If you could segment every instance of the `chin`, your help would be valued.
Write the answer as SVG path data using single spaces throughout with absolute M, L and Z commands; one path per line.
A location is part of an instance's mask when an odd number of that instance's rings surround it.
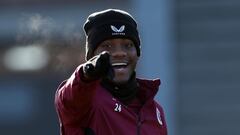
M 123 84 L 128 82 L 129 78 L 114 78 L 113 81 L 114 83 L 119 84 Z

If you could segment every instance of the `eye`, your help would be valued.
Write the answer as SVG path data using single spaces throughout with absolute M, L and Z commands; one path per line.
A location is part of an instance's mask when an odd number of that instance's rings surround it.
M 132 43 L 127 43 L 126 46 L 126 48 L 130 48 L 134 47 L 134 44 Z
M 102 47 L 106 49 L 111 48 L 113 46 L 110 44 L 103 44 Z

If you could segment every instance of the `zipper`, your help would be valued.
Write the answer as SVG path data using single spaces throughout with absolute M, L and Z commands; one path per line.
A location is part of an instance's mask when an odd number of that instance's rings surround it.
M 141 121 L 140 114 L 138 114 L 137 117 L 137 135 L 140 135 L 140 133 Z

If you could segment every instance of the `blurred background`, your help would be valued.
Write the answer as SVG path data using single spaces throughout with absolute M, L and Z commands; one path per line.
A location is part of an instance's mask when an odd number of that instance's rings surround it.
M 54 94 L 61 81 L 68 78 L 76 67 L 84 61 L 85 39 L 82 26 L 89 14 L 93 12 L 108 8 L 119 8 L 130 12 L 138 22 L 142 43 L 142 53 L 137 71 L 139 77 L 150 78 L 160 78 L 162 83 L 156 98 L 162 105 L 165 111 L 169 135 L 240 135 L 240 114 L 240 52 L 240 19 L 239 15 L 240 1 L 236 0 L 220 0 L 216 1 L 202 0 L 155 0 L 149 1 L 141 0 L 52 0 L 0 0 L 0 135 L 55 135 L 59 134 L 58 120 L 54 105 Z

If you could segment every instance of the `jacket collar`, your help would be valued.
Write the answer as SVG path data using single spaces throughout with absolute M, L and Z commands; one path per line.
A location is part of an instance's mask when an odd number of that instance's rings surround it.
M 138 95 L 137 95 L 143 103 L 144 102 L 145 102 L 150 99 L 153 99 L 157 93 L 160 85 L 161 83 L 160 79 L 152 79 L 154 80 L 147 79 L 137 78 L 137 81 L 139 85 L 140 90 L 139 88 Z
M 101 82 L 101 85 L 115 97 L 119 99 L 121 101 L 127 104 L 130 101 L 134 98 L 135 98 L 137 93 L 139 89 L 139 87 L 138 83 L 136 79 L 136 75 L 135 72 L 134 72 L 128 82 L 123 84 L 116 84 L 112 82 L 107 79 L 103 79 Z

